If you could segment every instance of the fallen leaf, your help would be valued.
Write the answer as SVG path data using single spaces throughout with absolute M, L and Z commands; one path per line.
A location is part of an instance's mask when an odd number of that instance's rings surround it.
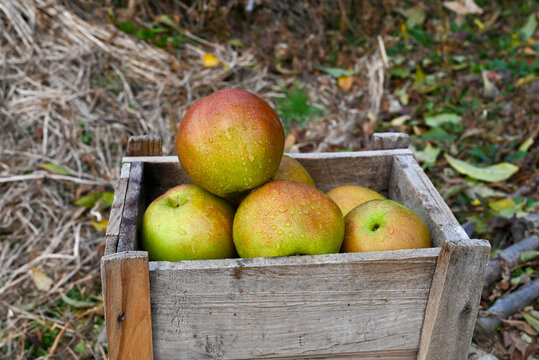
M 525 76 L 520 78 L 519 78 L 515 84 L 516 87 L 520 87 L 522 86 L 533 82 L 539 80 L 539 76 L 538 76 L 535 74 L 529 74 Z
M 353 76 L 342 76 L 338 78 L 338 85 L 341 89 L 344 92 L 348 92 L 352 87 L 354 83 L 355 77 Z
M 440 148 L 432 147 L 430 143 L 428 143 L 426 147 L 424 149 L 420 151 L 416 151 L 414 154 L 416 158 L 426 166 L 429 167 L 434 166 L 436 163 L 437 158 L 441 151 L 441 149 Z
M 288 152 L 292 146 L 296 143 L 296 137 L 295 135 L 291 133 L 286 137 L 285 142 L 284 148 L 284 152 Z
M 521 253 L 521 261 L 524 262 L 530 261 L 539 258 L 539 251 L 537 250 L 528 250 L 530 251 L 525 251 Z
M 84 308 L 91 307 L 95 306 L 95 303 L 91 302 L 75 300 L 71 298 L 64 294 L 65 293 L 59 292 L 60 296 L 64 302 L 74 307 L 79 308 Z
M 452 157 L 445 153 L 444 156 L 450 165 L 461 174 L 467 175 L 475 179 L 490 182 L 502 181 L 507 179 L 517 172 L 519 170 L 518 166 L 505 162 L 483 168 L 477 167 L 466 162 Z
M 483 95 L 488 98 L 493 98 L 497 97 L 500 93 L 500 91 L 496 86 L 496 85 L 489 80 L 489 72 L 485 70 L 482 71 L 483 89 Z
M 526 40 L 532 37 L 537 27 L 536 13 L 531 13 L 533 14 L 530 14 L 526 22 L 523 26 L 519 31 L 519 33 L 523 40 Z
M 445 123 L 460 124 L 462 120 L 462 117 L 457 114 L 453 113 L 440 113 L 442 114 L 431 115 L 427 115 L 424 119 L 426 124 L 431 127 L 437 127 Z
M 39 269 L 40 268 L 34 267 L 33 267 L 31 271 L 33 281 L 36 286 L 38 290 L 45 291 L 49 291 L 53 283 L 53 280 Z
M 472 184 L 468 182 L 468 187 L 464 191 L 466 195 L 471 199 L 477 200 L 479 196 L 480 197 L 485 199 L 495 197 L 504 197 L 508 195 L 500 191 L 495 190 L 487 186 L 483 183 L 474 183 Z
M 464 0 L 460 1 L 447 1 L 443 3 L 443 6 L 456 13 L 461 16 L 469 14 L 482 14 L 483 12 L 482 8 L 477 5 L 473 0 Z
M 40 169 L 41 168 L 48 171 L 52 173 L 63 175 L 73 175 L 70 171 L 63 167 L 59 165 L 52 163 L 45 163 L 40 165 Z
M 504 346 L 508 348 L 508 352 L 514 359 L 515 355 L 515 350 L 518 350 L 521 354 L 521 359 L 528 359 L 528 356 L 531 355 L 535 356 L 538 350 L 538 348 L 532 344 L 530 344 L 525 341 L 521 339 L 515 334 L 509 331 L 505 331 L 503 338 Z
M 108 219 L 103 219 L 99 221 L 91 221 L 92 226 L 97 230 L 102 232 L 106 232 L 108 225 L 109 222 Z
M 213 67 L 219 64 L 220 63 L 220 59 L 214 55 L 210 53 L 205 53 L 202 58 L 202 62 L 205 67 Z
M 105 210 L 111 206 L 115 195 L 111 192 L 106 191 L 104 192 L 92 193 L 74 201 L 74 205 L 83 206 L 87 208 L 93 208 L 96 203 L 100 200 L 100 209 Z
M 418 25 L 422 25 L 426 18 L 426 13 L 422 6 L 419 4 L 407 9 L 395 9 L 406 18 L 406 25 L 408 28 L 412 28 Z
M 390 121 L 391 125 L 396 126 L 401 126 L 405 124 L 406 122 L 407 121 L 411 119 L 410 115 L 405 114 L 395 118 Z
M 539 311 L 533 310 L 530 311 L 522 314 L 525 320 L 533 327 L 536 332 L 539 332 Z
M 321 66 L 317 68 L 325 72 L 331 76 L 338 79 L 338 78 L 346 76 L 350 76 L 354 75 L 358 72 L 357 71 L 344 69 L 340 68 L 336 68 L 324 67 Z
M 527 333 L 528 334 L 532 336 L 537 336 L 538 334 L 530 324 L 520 320 L 511 320 L 501 319 L 501 321 L 505 324 L 516 328 Z
M 514 200 L 513 199 L 505 198 L 507 199 L 496 200 L 498 201 L 493 201 L 489 203 L 489 207 L 493 210 L 497 212 L 499 212 L 503 210 L 508 208 L 513 207 L 516 205 Z

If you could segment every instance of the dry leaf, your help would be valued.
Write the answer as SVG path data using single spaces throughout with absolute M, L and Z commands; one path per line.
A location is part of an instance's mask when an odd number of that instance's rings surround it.
M 32 278 L 37 288 L 42 291 L 48 291 L 51 287 L 54 281 L 39 269 L 37 267 L 33 267 L 31 272 L 32 276 Z
M 103 219 L 99 221 L 91 221 L 92 226 L 97 230 L 99 231 L 106 232 L 106 230 L 108 226 L 108 219 Z
M 295 144 L 296 140 L 296 136 L 294 134 L 290 134 L 285 138 L 284 152 L 289 152 L 290 148 Z
M 355 79 L 354 76 L 342 76 L 338 78 L 338 84 L 342 91 L 347 92 L 352 88 Z
M 537 336 L 538 334 L 533 328 L 531 325 L 524 321 L 518 320 L 511 320 L 501 319 L 501 321 L 505 324 L 516 328 L 522 331 L 523 331 L 529 335 L 533 336 Z
M 219 64 L 221 60 L 214 55 L 210 53 L 205 53 L 202 58 L 202 62 L 205 67 L 213 67 Z
M 447 1 L 442 4 L 450 10 L 462 16 L 469 14 L 482 14 L 483 12 L 482 8 L 477 5 L 473 0 L 462 0 L 458 1 Z

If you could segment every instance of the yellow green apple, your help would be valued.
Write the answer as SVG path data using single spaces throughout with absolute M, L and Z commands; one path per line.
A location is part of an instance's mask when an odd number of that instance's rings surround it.
M 278 169 L 277 174 L 272 178 L 275 180 L 286 180 L 299 182 L 315 187 L 315 183 L 311 176 L 303 166 L 295 159 L 287 155 L 283 154 L 280 165 Z
M 194 183 L 221 197 L 233 197 L 243 192 L 261 185 L 271 179 L 277 173 L 283 152 L 285 136 L 281 122 L 275 111 L 261 98 L 251 93 L 236 89 L 224 89 L 198 100 L 188 109 L 179 126 L 176 141 L 179 160 L 184 170 Z
M 377 192 L 365 187 L 356 185 L 344 185 L 332 189 L 326 194 L 337 204 L 341 210 L 344 217 L 353 209 L 357 206 L 370 200 L 377 199 L 385 199 L 385 197 Z
M 313 255 L 339 252 L 344 237 L 344 220 L 341 212 L 336 204 L 321 191 L 311 186 L 297 182 L 282 180 L 275 180 L 265 184 L 248 195 L 241 203 L 236 212 L 233 227 L 233 238 L 236 249 L 240 257 L 267 257 L 306 254 Z
M 235 250 L 232 238 L 232 229 L 234 210 L 226 201 L 193 184 L 184 184 L 172 188 L 150 203 L 143 216 L 140 237 L 142 248 L 148 252 L 150 261 L 172 261 L 227 258 L 235 256 Z
M 423 220 L 412 210 L 397 202 L 389 199 L 383 200 L 371 200 L 356 207 L 345 216 L 345 235 L 342 247 L 343 252 L 357 252 L 391 250 L 423 248 L 430 247 L 431 243 L 429 231 Z

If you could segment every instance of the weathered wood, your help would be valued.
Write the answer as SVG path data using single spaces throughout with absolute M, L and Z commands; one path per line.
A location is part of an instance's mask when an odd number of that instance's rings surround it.
M 231 259 L 204 261 L 150 262 L 150 272 L 153 336 L 156 359 L 202 359 L 209 358 L 240 359 L 313 356 L 378 351 L 407 350 L 414 353 L 417 349 L 427 300 L 439 248 L 387 252 L 357 253 L 273 258 Z
M 512 271 L 520 262 L 521 252 L 539 249 L 539 236 L 533 235 L 508 247 L 503 250 L 490 259 L 487 270 L 484 285 L 484 289 L 500 278 L 502 269 L 502 261 L 508 269 Z
M 451 211 L 432 183 L 412 156 L 396 156 L 393 161 L 393 165 L 389 183 L 389 198 L 397 201 L 408 207 L 418 214 L 424 221 L 429 229 L 433 245 L 440 248 L 444 242 L 451 240 L 468 239 L 467 235 L 453 215 Z
M 423 325 L 418 355 L 418 359 L 466 359 L 471 341 L 476 317 L 478 310 L 490 249 L 490 244 L 484 240 L 472 240 L 468 239 L 456 240 L 450 239 L 443 244 L 434 275 Z
M 162 156 L 162 149 L 161 138 L 157 136 L 153 135 L 143 135 L 139 136 L 131 136 L 128 140 L 128 156 Z
M 501 324 L 501 319 L 506 319 L 511 315 L 515 313 L 531 303 L 536 302 L 539 297 L 539 277 L 531 282 L 522 286 L 517 290 L 512 292 L 508 295 L 495 301 L 494 303 L 486 312 L 488 316 L 478 318 L 476 330 L 485 333 L 491 332 Z
M 131 165 L 130 163 L 124 163 L 122 166 L 120 177 L 117 182 L 114 194 L 114 199 L 111 208 L 106 234 L 106 238 L 105 255 L 111 254 L 117 252 L 118 241 L 120 229 L 120 224 L 122 219 L 125 202 L 125 200 Z
M 299 161 L 311 175 L 320 190 L 327 191 L 338 185 L 361 185 L 372 189 L 386 195 L 394 156 L 399 155 L 412 155 L 411 151 L 406 149 L 398 150 L 329 153 L 287 154 Z M 184 183 L 192 183 L 182 168 L 176 156 L 167 156 L 165 157 L 128 157 L 123 159 L 124 162 L 144 162 L 146 167 L 145 173 L 148 177 L 148 183 L 152 184 L 148 201 L 163 193 L 171 187 Z
M 348 360 L 352 359 L 365 360 L 411 360 L 416 359 L 417 351 L 413 350 L 394 350 L 390 351 L 384 351 L 362 352 L 342 354 L 333 354 L 329 356 L 325 355 L 317 356 L 310 356 L 302 357 L 304 356 L 283 357 L 271 358 L 271 360 L 290 360 L 294 359 L 303 360 Z
M 137 250 L 138 247 L 137 238 L 139 227 L 141 222 L 144 209 L 144 201 L 142 189 L 144 180 L 143 163 L 139 162 L 131 162 L 130 172 L 125 199 L 123 214 L 120 225 L 117 252 Z
M 153 347 L 152 342 L 148 266 L 148 257 L 147 252 L 124 252 L 104 256 L 101 260 L 101 268 L 103 287 L 104 303 L 109 359 L 113 360 L 122 359 L 153 359 Z
M 371 146 L 372 150 L 379 150 L 402 149 L 407 149 L 409 146 L 409 135 L 404 133 L 394 132 L 390 132 L 386 133 L 373 133 L 371 141 Z

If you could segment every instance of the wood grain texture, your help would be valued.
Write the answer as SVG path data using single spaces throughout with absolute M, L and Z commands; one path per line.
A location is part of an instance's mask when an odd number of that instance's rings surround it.
M 329 153 L 287 154 L 299 161 L 303 165 L 313 178 L 319 189 L 325 192 L 339 185 L 361 185 L 372 189 L 386 195 L 394 156 L 399 155 L 412 155 L 411 151 L 406 149 L 393 150 Z M 184 183 L 192 183 L 182 168 L 176 156 L 163 156 L 161 157 L 127 157 L 122 160 L 126 162 L 145 162 L 145 174 L 148 178 L 148 183 L 152 184 L 152 188 L 148 190 L 148 202 L 163 193 L 171 187 Z
M 143 163 L 139 162 L 132 162 L 130 168 L 130 172 L 124 204 L 123 214 L 120 225 L 117 252 L 137 250 L 138 245 L 137 240 L 137 236 L 144 209 L 144 201 L 142 189 L 144 181 L 143 170 Z
M 128 140 L 128 156 L 162 156 L 162 149 L 161 138 L 157 136 L 153 135 L 142 135 L 138 136 L 131 136 Z
M 105 255 L 111 254 L 117 252 L 118 241 L 120 229 L 120 225 L 124 208 L 128 182 L 131 165 L 130 163 L 124 163 L 122 166 L 120 177 L 117 182 L 114 194 L 114 197 L 109 218 L 106 234 L 106 240 Z
M 101 267 L 108 348 L 108 355 L 110 360 L 125 359 L 153 359 L 153 347 L 152 342 L 148 266 L 148 257 L 147 252 L 140 252 L 124 252 L 104 256 L 101 260 Z
M 348 360 L 352 359 L 365 360 L 415 360 L 417 355 L 417 350 L 394 350 L 392 351 L 383 351 L 363 352 L 343 354 L 335 354 L 328 356 L 327 355 L 315 356 L 300 357 L 296 356 L 292 357 L 285 357 L 271 358 L 271 360 L 290 360 L 294 359 L 303 360 L 324 360 L 328 359 L 335 360 Z
M 466 359 L 471 341 L 479 304 L 490 251 L 490 244 L 484 240 L 474 240 L 466 239 L 456 240 L 450 239 L 443 244 L 434 275 L 425 316 L 418 355 L 418 359 L 438 359 L 442 360 L 451 359 Z
M 401 149 L 407 149 L 409 146 L 409 135 L 404 133 L 394 132 L 390 132 L 386 133 L 375 133 L 372 135 L 371 144 L 372 150 L 378 150 Z
M 372 253 L 359 253 L 269 258 L 211 260 L 207 261 L 150 262 L 150 270 L 153 338 L 156 359 L 205 359 L 209 358 L 238 359 L 287 357 L 293 358 L 374 351 L 417 350 L 427 299 L 439 249 L 427 249 Z
M 424 172 L 412 156 L 395 156 L 389 183 L 389 198 L 397 201 L 408 207 L 418 214 L 426 224 L 429 229 L 433 246 L 441 247 L 443 243 L 449 240 L 469 239 L 467 235 L 458 222 L 445 202 Z

